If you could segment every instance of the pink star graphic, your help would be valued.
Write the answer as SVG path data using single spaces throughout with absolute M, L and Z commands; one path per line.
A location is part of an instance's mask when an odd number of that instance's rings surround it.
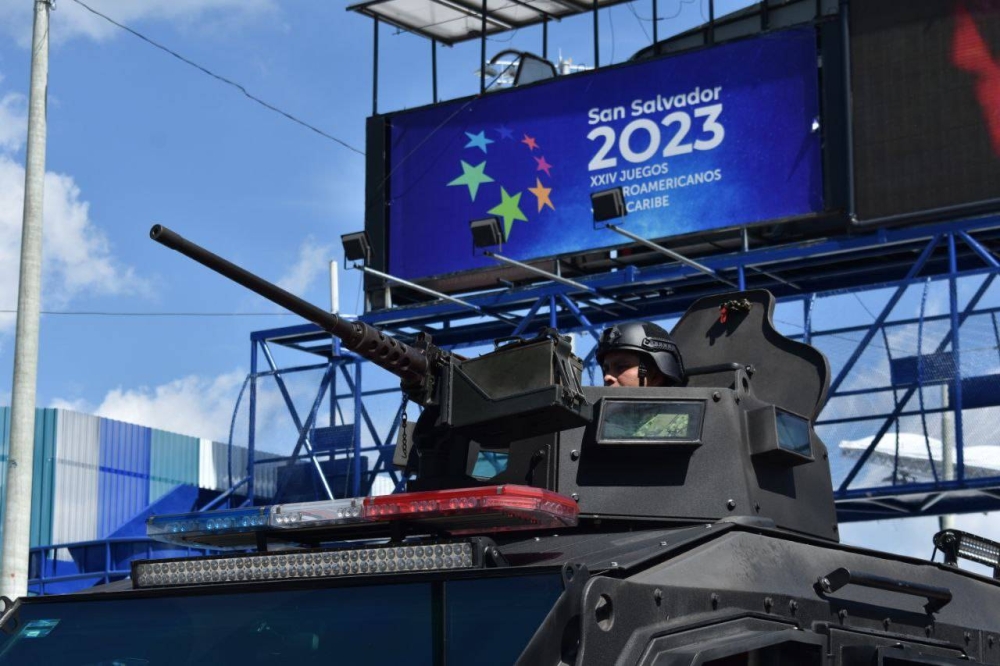
M 539 158 L 534 158 L 537 164 L 537 171 L 545 171 L 546 175 L 551 176 L 550 170 L 553 166 L 547 162 L 544 156 L 543 156 Z
M 525 134 L 521 142 L 526 144 L 531 150 L 538 148 L 538 146 L 534 138 L 529 136 Z

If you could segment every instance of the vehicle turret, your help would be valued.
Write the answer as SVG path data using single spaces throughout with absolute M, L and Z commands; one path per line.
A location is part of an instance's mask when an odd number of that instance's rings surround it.
M 425 408 L 414 428 L 404 429 L 395 462 L 413 474 L 407 490 L 422 491 L 514 484 L 547 490 L 576 500 L 581 517 L 623 524 L 697 522 L 728 520 L 757 521 L 825 539 L 838 539 L 827 453 L 812 424 L 825 399 L 829 378 L 828 362 L 817 349 L 782 336 L 772 325 L 774 297 L 764 290 L 706 297 L 693 304 L 671 332 L 687 371 L 682 385 L 663 388 L 581 387 L 581 360 L 572 354 L 568 339 L 547 328 L 533 338 L 499 340 L 494 351 L 470 360 L 435 347 L 426 334 L 408 346 L 360 321 L 350 321 L 322 310 L 158 225 L 151 230 L 151 237 L 311 321 L 342 340 L 344 346 L 400 377 L 403 392 Z M 477 474 L 477 462 L 486 454 L 502 462 L 494 475 Z

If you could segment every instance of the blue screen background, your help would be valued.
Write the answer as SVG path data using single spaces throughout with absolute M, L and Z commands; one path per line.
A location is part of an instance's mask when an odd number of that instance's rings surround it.
M 815 32 L 807 28 L 774 33 L 709 49 L 559 79 L 534 86 L 403 112 L 390 116 L 388 271 L 401 278 L 416 279 L 496 265 L 494 260 L 473 254 L 469 222 L 493 214 L 502 217 L 507 235 L 501 253 L 520 261 L 622 245 L 624 238 L 608 229 L 594 229 L 590 193 L 625 183 L 635 194 L 626 193 L 630 214 L 616 222 L 635 234 L 654 239 L 805 215 L 823 210 L 820 133 L 812 129 L 819 112 Z M 661 153 L 679 126 L 660 123 L 671 111 L 686 111 L 692 122 L 683 143 L 710 140 L 713 135 L 693 113 L 696 109 L 722 103 L 717 121 L 724 129 L 724 138 L 714 148 L 665 157 Z M 638 118 L 647 118 L 661 130 L 657 151 L 638 164 L 624 160 L 616 143 L 625 127 Z M 721 87 L 717 99 L 633 116 L 632 101 L 666 99 Z M 588 170 L 604 139 L 588 139 L 588 133 L 605 124 L 617 139 L 607 158 L 618 158 L 616 167 Z M 638 187 L 656 187 L 656 181 L 709 173 L 712 181 L 638 194 Z M 592 123 L 591 110 L 623 108 L 625 117 Z M 668 173 L 623 180 L 623 172 L 639 167 L 664 168 Z M 650 133 L 641 129 L 632 135 L 630 146 L 637 153 L 650 145 Z M 596 182 L 594 176 L 617 177 L 616 182 Z

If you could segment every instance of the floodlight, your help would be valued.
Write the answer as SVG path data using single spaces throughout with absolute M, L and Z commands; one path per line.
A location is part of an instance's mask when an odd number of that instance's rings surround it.
M 366 231 L 343 234 L 341 238 L 344 251 L 345 261 L 360 261 L 364 263 L 369 263 L 372 255 L 371 245 Z
M 472 234 L 473 244 L 474 248 L 480 248 L 497 246 L 501 244 L 503 240 L 503 234 L 501 228 L 499 219 L 495 216 L 470 221 L 470 229 Z
M 623 190 L 620 186 L 612 189 L 592 193 L 591 196 L 593 217 L 595 222 L 603 222 L 612 219 L 626 216 L 627 211 L 625 207 Z

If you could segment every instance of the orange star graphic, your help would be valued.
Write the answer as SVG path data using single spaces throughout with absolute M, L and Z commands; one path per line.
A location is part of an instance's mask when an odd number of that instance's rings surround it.
M 537 171 L 543 171 L 549 176 L 551 176 L 550 170 L 553 165 L 549 164 L 546 160 L 544 156 L 538 158 L 534 158 L 537 164 Z
M 537 177 L 536 180 L 536 188 L 528 188 L 528 191 L 536 196 L 538 205 L 538 212 L 540 212 L 545 205 L 554 210 L 554 206 L 549 196 L 549 195 L 553 188 L 545 188 Z
M 538 148 L 538 146 L 534 138 L 529 136 L 525 134 L 521 142 L 526 144 L 531 150 Z

